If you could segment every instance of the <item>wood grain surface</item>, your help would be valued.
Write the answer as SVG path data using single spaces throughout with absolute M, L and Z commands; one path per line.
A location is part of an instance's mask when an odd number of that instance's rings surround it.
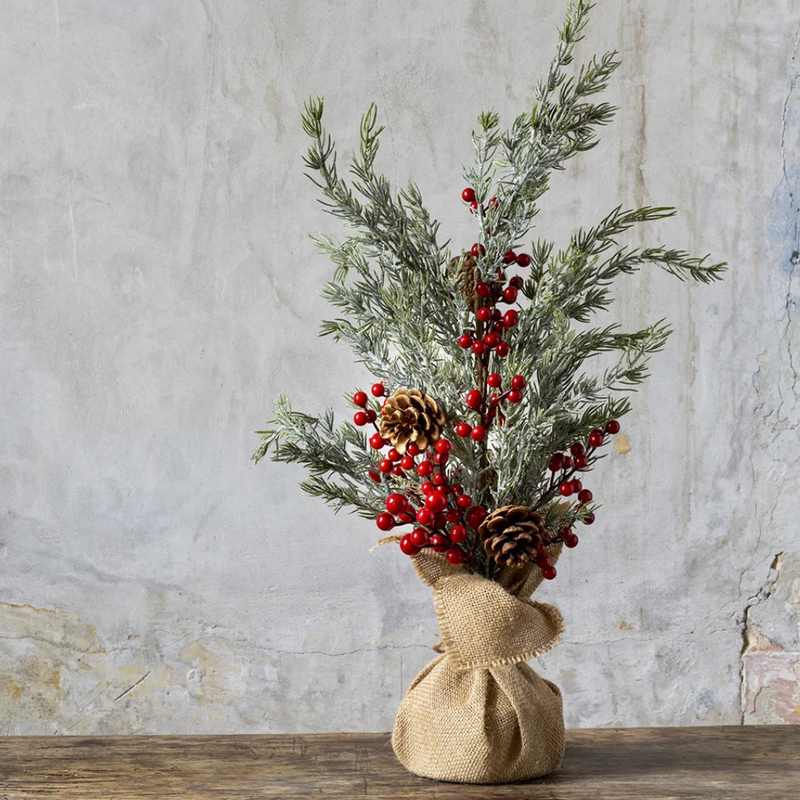
M 238 799 L 372 798 L 379 800 L 492 798 L 589 800 L 724 799 L 769 800 L 800 798 L 800 726 L 722 727 L 576 730 L 568 731 L 567 753 L 561 769 L 554 775 L 527 783 L 501 786 L 470 786 L 429 781 L 407 773 L 395 759 L 387 734 L 263 735 L 236 736 L 0 737 L 0 800 L 60 798 L 93 800 Z

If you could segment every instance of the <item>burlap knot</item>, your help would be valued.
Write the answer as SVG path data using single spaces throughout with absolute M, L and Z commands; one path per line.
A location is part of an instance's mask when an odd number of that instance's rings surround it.
M 542 580 L 541 570 L 533 564 L 521 569 L 503 569 L 497 583 L 450 565 L 441 555 L 425 550 L 413 559 L 420 578 L 433 588 L 435 606 L 445 652 L 425 667 L 412 683 L 399 708 L 392 741 L 397 758 L 413 773 L 434 779 L 468 783 L 505 783 L 533 778 L 554 771 L 564 754 L 564 727 L 561 695 L 558 687 L 542 678 L 524 662 L 554 648 L 564 628 L 561 614 L 552 606 L 529 599 Z M 552 563 L 560 556 L 560 544 L 549 552 Z

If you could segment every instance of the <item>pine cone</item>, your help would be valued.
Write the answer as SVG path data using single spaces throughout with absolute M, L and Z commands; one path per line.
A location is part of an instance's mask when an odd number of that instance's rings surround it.
M 507 505 L 492 512 L 479 527 L 478 532 L 487 553 L 499 564 L 511 567 L 521 567 L 535 559 L 538 546 L 543 540 L 545 532 L 543 519 L 541 515 L 524 506 Z
M 476 292 L 476 286 L 480 279 L 477 267 L 477 260 L 471 253 L 465 252 L 460 256 L 454 257 L 450 262 L 450 274 L 458 273 L 459 283 L 462 292 L 472 310 L 476 312 L 482 303 Z
M 398 389 L 384 404 L 379 425 L 380 436 L 389 441 L 399 453 L 404 454 L 408 443 L 415 442 L 422 452 L 439 439 L 446 421 L 443 413 L 434 399 L 416 389 Z

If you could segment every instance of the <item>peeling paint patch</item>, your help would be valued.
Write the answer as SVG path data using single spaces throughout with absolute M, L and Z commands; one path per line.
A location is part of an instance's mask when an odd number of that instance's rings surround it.
M 743 724 L 800 724 L 800 652 L 769 652 L 753 651 L 745 654 L 743 658 L 744 667 Z
M 621 432 L 615 435 L 615 442 L 616 452 L 621 455 L 627 454 L 631 451 L 631 447 L 628 438 Z
M 102 652 L 102 648 L 96 632 L 92 626 L 51 609 L 39 608 L 29 605 L 18 605 L 0 602 L 0 640 L 5 639 L 33 640 L 59 647 L 88 654 Z

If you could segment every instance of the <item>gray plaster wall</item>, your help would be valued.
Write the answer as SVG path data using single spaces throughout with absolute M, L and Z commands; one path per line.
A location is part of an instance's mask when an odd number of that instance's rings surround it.
M 310 94 L 326 95 L 328 123 L 345 153 L 354 146 L 359 115 L 375 98 L 386 126 L 381 166 L 396 181 L 416 180 L 455 248 L 473 242 L 472 222 L 460 203 L 461 165 L 471 159 L 470 131 L 478 111 L 494 106 L 506 121 L 531 103 L 531 84 L 549 62 L 565 0 L 422 2 L 290 0 L 52 0 L 0 6 L 0 112 L 0 733 L 22 734 L 271 732 L 390 729 L 399 699 L 438 637 L 429 594 L 396 548 L 367 552 L 379 533 L 372 523 L 331 512 L 298 492 L 299 469 L 248 462 L 274 394 L 286 390 L 300 409 L 318 410 L 369 379 L 343 349 L 315 335 L 327 307 L 315 294 L 331 271 L 305 236 L 311 227 L 337 233 L 302 173 L 301 103 Z M 632 327 L 666 316 L 676 330 L 623 426 L 632 450 L 603 461 L 588 483 L 603 504 L 596 523 L 541 594 L 565 613 L 566 640 L 537 666 L 564 689 L 567 723 L 575 727 L 800 722 L 799 384 L 800 10 L 794 0 L 601 0 L 579 55 L 617 47 L 624 61 L 609 95 L 621 110 L 598 148 L 556 176 L 535 233 L 563 242 L 576 225 L 594 223 L 617 204 L 676 204 L 681 213 L 630 237 L 630 245 L 667 243 L 731 262 L 726 282 L 706 289 L 651 272 L 620 280 L 613 319 Z

